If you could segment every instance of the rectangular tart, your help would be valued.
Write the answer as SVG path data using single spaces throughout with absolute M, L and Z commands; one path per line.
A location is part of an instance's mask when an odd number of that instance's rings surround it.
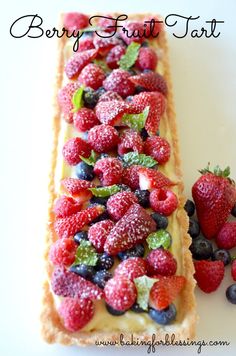
M 95 344 L 97 340 L 119 340 L 121 334 L 129 340 L 131 334 L 140 340 L 150 340 L 155 333 L 156 340 L 164 340 L 167 335 L 175 334 L 175 340 L 183 340 L 189 338 L 193 338 L 195 334 L 196 312 L 194 293 L 195 282 L 193 278 L 194 270 L 191 255 L 189 251 L 190 239 L 188 232 L 188 218 L 184 209 L 185 199 L 183 193 L 184 186 L 182 178 L 180 156 L 175 114 L 174 108 L 168 56 L 168 49 L 165 31 L 161 30 L 157 39 L 146 39 L 148 44 L 158 55 L 158 64 L 155 71 L 164 77 L 168 88 L 168 93 L 166 97 L 166 109 L 160 120 L 159 134 L 169 142 L 171 149 L 170 159 L 164 165 L 159 165 L 158 170 L 176 184 L 170 188 L 178 198 L 178 206 L 168 218 L 169 222 L 167 229 L 172 237 L 172 244 L 170 250 L 178 264 L 176 274 L 185 277 L 186 282 L 183 289 L 174 301 L 177 311 L 176 319 L 168 325 L 161 325 L 152 320 L 147 313 L 138 313 L 128 310 L 122 315 L 118 316 L 111 315 L 107 310 L 103 299 L 94 301 L 95 311 L 92 319 L 78 331 L 71 332 L 64 326 L 63 321 L 58 312 L 58 306 L 64 297 L 55 295 L 51 287 L 51 278 L 55 268 L 49 258 L 49 252 L 52 244 L 59 239 L 54 229 L 55 215 L 53 210 L 55 200 L 60 196 L 60 181 L 65 178 L 74 177 L 73 168 L 64 162 L 62 154 L 62 147 L 68 139 L 77 136 L 82 136 L 82 133 L 74 129 L 72 124 L 65 122 L 58 100 L 58 92 L 68 81 L 64 72 L 65 63 L 72 54 L 71 40 L 64 37 L 59 40 L 58 53 L 58 58 L 54 105 L 55 109 L 52 131 L 53 142 L 49 190 L 49 220 L 46 241 L 45 257 L 46 265 L 46 276 L 43 288 L 43 298 L 41 320 L 43 338 L 49 343 L 54 343 L 84 345 Z M 148 18 L 154 18 L 151 14 L 139 15 L 129 15 L 129 21 L 143 21 Z M 116 261 L 115 266 L 122 262 Z M 62 15 L 62 23 L 65 16 Z M 88 230 L 88 226 L 82 229 Z

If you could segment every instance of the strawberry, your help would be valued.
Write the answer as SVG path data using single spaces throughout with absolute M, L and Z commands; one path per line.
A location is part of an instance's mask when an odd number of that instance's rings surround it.
M 108 33 L 99 31 L 99 36 L 94 36 L 94 45 L 97 50 L 98 50 L 99 54 L 103 56 L 107 54 L 114 46 L 121 44 L 121 42 L 119 38 L 114 36 L 110 36 Z
M 170 276 L 175 274 L 177 269 L 177 264 L 176 260 L 170 251 L 162 248 L 158 248 L 153 250 L 148 254 L 146 258 L 148 265 L 148 269 L 149 275 L 154 275 L 158 274 L 164 276 Z
M 108 90 L 113 91 L 117 93 L 122 97 L 124 98 L 128 96 L 133 95 L 135 91 L 135 86 L 131 80 L 131 75 L 128 71 L 121 69 L 116 69 L 111 72 L 111 73 L 103 82 L 104 89 L 105 88 L 108 92 Z
M 63 320 L 63 321 L 65 328 L 71 332 L 75 332 L 79 330 L 85 326 L 92 318 L 94 314 L 94 306 L 92 301 L 88 299 L 77 299 L 66 297 L 68 298 L 66 298 L 62 300 L 58 310 L 60 316 Z
M 151 16 L 153 17 L 148 17 L 143 20 L 147 23 L 146 32 L 146 37 L 149 37 L 151 40 L 154 35 L 156 39 L 158 35 L 162 30 L 163 28 L 163 23 L 159 23 L 157 22 L 161 20 L 156 17 L 155 17 Z M 149 27 L 152 27 L 152 31 L 151 33 L 151 28 Z M 150 26 L 150 21 L 152 22 Z
M 141 86 L 149 91 L 154 91 L 160 92 L 164 95 L 166 96 L 168 91 L 166 82 L 164 78 L 158 73 L 156 73 L 151 71 L 149 72 L 145 72 L 131 77 L 130 80 L 137 86 Z
M 56 218 L 60 218 L 72 215 L 72 214 L 76 213 L 81 210 L 81 204 L 77 203 L 79 202 L 77 201 L 71 197 L 69 197 L 62 195 L 64 196 L 59 197 L 54 203 L 53 211 L 54 211 Z
M 236 222 L 234 221 L 230 221 L 225 223 L 218 233 L 216 237 L 216 243 L 219 248 L 222 248 L 228 250 L 233 248 L 236 247 Z
M 88 16 L 82 13 L 74 12 L 69 12 L 71 13 L 66 13 L 64 16 L 63 23 L 65 28 L 71 32 L 85 28 L 89 25 L 89 20 Z
M 119 264 L 115 270 L 114 276 L 117 277 L 125 277 L 133 281 L 134 279 L 144 275 L 147 273 L 147 264 L 145 260 L 143 258 L 139 257 L 132 257 L 123 261 Z
M 138 189 L 139 187 L 139 175 L 138 173 L 140 168 L 142 168 L 142 166 L 137 165 L 133 165 L 130 167 L 124 168 L 123 170 L 122 179 L 122 183 L 128 186 L 133 190 Z
M 184 276 L 180 276 L 174 275 L 176 276 L 161 277 L 152 287 L 150 293 L 150 303 L 155 309 L 160 310 L 167 308 L 176 298 L 180 292 L 183 288 L 186 282 L 186 280 Z
M 97 252 L 103 252 L 104 248 L 104 245 L 107 237 L 112 228 L 113 228 L 114 224 L 111 220 L 105 220 L 98 222 L 93 225 L 89 228 L 88 235 L 88 237 L 90 241 L 93 245 L 96 248 Z
M 115 277 L 108 280 L 108 281 L 105 286 L 104 290 L 106 303 L 116 310 L 120 311 L 124 311 L 129 309 L 134 303 L 136 299 L 137 295 L 136 287 L 135 286 L 133 282 L 127 278 L 123 277 Z
M 144 208 L 142 208 L 139 204 L 135 203 L 130 207 L 126 213 L 116 224 L 108 236 L 104 246 L 104 251 L 111 255 L 115 255 L 120 252 L 124 251 L 133 247 L 137 244 L 145 240 L 148 235 L 156 230 L 156 225 L 154 221 Z
M 195 261 L 194 264 L 195 270 L 195 274 L 194 276 L 200 289 L 206 293 L 210 293 L 216 290 L 219 286 L 224 276 L 224 263 L 221 261 L 212 261 L 202 260 L 200 261 Z
M 202 175 L 195 183 L 192 188 L 192 195 L 195 202 L 198 219 L 204 236 L 210 239 L 216 235 L 226 222 L 235 203 L 236 199 L 236 191 L 234 182 L 229 179 L 230 170 L 228 166 L 223 172 L 219 167 L 214 168 L 214 173 L 210 172 L 209 165 L 205 169 L 200 171 Z
M 176 209 L 178 206 L 178 199 L 175 193 L 170 190 L 165 189 L 163 188 L 159 188 L 161 189 L 156 189 L 152 190 L 149 197 L 151 208 L 156 212 L 162 215 L 167 216 L 171 215 Z
M 78 78 L 78 82 L 82 85 L 89 87 L 95 90 L 102 86 L 103 81 L 105 78 L 105 74 L 101 67 L 93 63 L 89 63 L 91 64 L 87 64 L 82 70 Z
M 85 132 L 95 126 L 99 124 L 99 121 L 95 114 L 93 110 L 86 108 L 82 108 L 76 112 L 73 117 L 74 127 L 80 132 Z
M 132 42 L 136 42 L 141 43 L 145 41 L 144 32 L 144 23 L 140 21 L 131 21 L 124 24 L 125 31 L 121 31 L 120 34 L 120 36 L 127 45 L 131 44 Z
M 102 153 L 108 152 L 114 149 L 117 145 L 119 141 L 119 135 L 117 130 L 112 126 L 104 124 L 100 125 L 95 126 L 89 131 L 88 136 L 88 141 L 93 149 L 97 152 L 100 153 L 104 152 Z
M 128 191 L 124 191 L 115 194 L 110 197 L 107 202 L 107 208 L 108 212 L 112 219 L 116 221 L 118 220 L 125 214 L 132 204 L 137 203 L 138 203 L 138 199 L 135 195 L 134 193 Z
M 104 212 L 104 207 L 99 205 L 96 205 L 74 214 L 68 217 L 62 218 L 57 219 L 54 224 L 54 227 L 55 231 L 59 237 L 60 238 L 67 238 L 82 230 L 83 227 L 91 222 Z
M 231 275 L 234 281 L 236 281 L 236 259 L 234 256 L 231 266 Z
M 120 139 L 120 143 L 118 145 L 118 153 L 119 155 L 123 155 L 131 151 L 142 153 L 143 149 L 143 142 L 141 137 L 139 133 L 133 130 L 127 130 L 121 135 Z
M 88 181 L 75 178 L 66 178 L 61 181 L 62 190 L 63 190 L 68 194 L 72 195 L 77 200 L 81 201 L 80 197 L 81 198 L 87 195 L 89 200 L 92 195 L 92 193 L 87 189 L 90 188 L 94 187 L 96 186 L 92 183 Z
M 106 62 L 110 69 L 115 69 L 119 67 L 118 61 L 119 63 L 120 58 L 125 54 L 126 50 L 125 46 L 121 45 L 116 45 L 118 46 L 113 47 L 108 54 L 106 58 Z
M 102 102 L 115 100 L 123 101 L 122 97 L 120 95 L 113 91 L 106 91 L 105 93 L 100 96 L 98 102 Z
M 93 42 L 93 38 L 89 36 L 82 36 L 80 40 L 79 41 L 79 52 L 85 51 L 88 50 L 93 49 L 95 48 Z
M 142 71 L 146 69 L 152 70 L 156 70 L 155 69 L 157 65 L 158 58 L 156 53 L 152 48 L 148 47 L 140 47 L 138 57 L 135 63 L 135 66 Z
M 65 66 L 65 72 L 68 78 L 71 79 L 76 79 L 80 73 L 83 68 L 88 64 L 95 58 L 97 54 L 97 50 L 95 49 L 75 53 L 67 62 Z
M 70 139 L 64 144 L 62 151 L 63 156 L 65 160 L 68 165 L 77 165 L 81 160 L 80 156 L 86 157 L 87 158 L 90 156 L 91 152 L 91 148 L 89 144 L 84 140 L 79 137 L 74 137 Z
M 59 90 L 58 97 L 58 102 L 61 110 L 64 116 L 64 119 L 67 121 L 65 122 L 72 123 L 73 121 L 73 117 L 72 108 L 73 110 L 72 98 L 74 93 L 79 87 L 79 83 L 75 82 L 69 82 L 71 83 L 67 83 L 64 87 Z
M 102 28 L 104 31 L 109 32 L 114 32 L 116 23 L 115 19 L 112 19 L 112 15 L 106 14 L 107 15 L 103 15 L 100 19 L 99 17 L 98 24 L 98 26 Z
M 119 184 L 121 180 L 122 176 L 122 169 L 123 171 L 122 163 L 116 158 L 111 157 L 109 158 L 104 158 L 97 161 L 94 167 L 94 173 L 97 175 L 101 182 L 103 186 L 107 186 L 117 184 Z
M 164 174 L 157 170 L 149 168 L 143 167 L 141 167 L 138 171 L 139 179 L 139 183 L 140 189 L 144 190 L 148 189 L 157 188 L 157 189 L 173 185 L 175 184 L 167 177 Z
M 166 139 L 159 136 L 151 136 L 153 137 L 148 137 L 146 141 L 145 142 L 144 148 L 144 152 L 154 158 L 159 164 L 163 164 L 167 162 L 170 158 L 171 148 L 169 143 Z
M 101 123 L 111 125 L 113 126 L 118 125 L 121 120 L 121 119 L 124 114 L 129 112 L 129 106 L 126 102 L 119 100 L 113 100 L 109 101 L 99 101 L 95 108 L 95 112 L 98 118 Z
M 52 263 L 55 265 L 69 266 L 70 265 L 74 262 L 75 258 L 76 248 L 77 250 L 77 245 L 74 241 L 73 239 L 67 238 L 63 238 L 56 241 L 52 244 L 50 248 L 49 257 Z

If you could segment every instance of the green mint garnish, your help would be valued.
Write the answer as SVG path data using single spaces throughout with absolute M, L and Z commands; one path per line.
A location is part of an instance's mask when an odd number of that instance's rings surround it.
M 76 251 L 76 255 L 74 264 L 72 265 L 83 264 L 90 266 L 95 266 L 98 258 L 97 253 L 95 249 L 91 244 L 91 242 L 84 240 L 82 240 Z
M 133 42 L 127 47 L 126 52 L 121 58 L 118 63 L 121 69 L 127 70 L 131 68 L 134 64 L 138 56 L 140 46 L 141 45 L 135 42 Z
M 148 116 L 149 110 L 149 106 L 147 106 L 142 113 L 136 114 L 124 114 L 122 118 L 122 123 L 123 123 L 131 128 L 135 130 L 140 131 L 145 127 L 146 120 Z
M 73 95 L 72 100 L 73 108 L 71 112 L 74 113 L 78 111 L 79 109 L 83 107 L 83 99 L 82 99 L 84 88 L 82 85 L 81 87 L 77 89 Z
M 106 73 L 110 72 L 111 70 L 108 66 L 105 61 L 101 60 L 94 59 L 96 60 L 92 61 L 95 62 L 93 63 L 97 65 Z
M 139 165 L 150 168 L 156 165 L 158 162 L 151 157 L 147 155 L 143 154 L 139 154 L 136 152 L 129 152 L 123 156 L 123 160 L 126 166 L 137 165 Z
M 86 158 L 82 156 L 80 156 L 81 160 L 85 162 L 85 163 L 89 165 L 94 166 L 96 162 L 96 154 L 94 150 L 92 150 L 91 153 L 90 157 Z
M 146 240 L 150 249 L 154 249 L 158 248 L 162 246 L 164 249 L 168 249 L 171 245 L 172 240 L 171 236 L 169 232 L 163 229 L 161 229 L 157 231 L 152 233 L 148 236 Z
M 153 285 L 159 279 L 150 278 L 145 275 L 134 279 L 134 281 L 137 291 L 137 302 L 140 307 L 144 310 L 148 310 L 148 304 L 150 291 Z
M 111 186 L 95 188 L 89 188 L 89 189 L 93 194 L 94 196 L 99 197 L 107 197 L 115 194 L 119 192 L 120 190 L 119 186 L 117 185 L 113 185 Z

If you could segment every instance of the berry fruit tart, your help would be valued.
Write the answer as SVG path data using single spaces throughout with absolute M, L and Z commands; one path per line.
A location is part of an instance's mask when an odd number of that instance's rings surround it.
M 61 38 L 59 42 L 59 55 L 56 88 L 55 115 L 53 121 L 53 144 L 50 186 L 49 220 L 45 254 L 47 275 L 44 285 L 43 309 L 41 317 L 43 338 L 50 343 L 55 342 L 81 345 L 94 344 L 98 341 L 119 340 L 121 334 L 130 340 L 131 334 L 141 340 L 150 340 L 154 333 L 157 340 L 164 340 L 167 334 L 175 334 L 175 339 L 193 338 L 195 333 L 196 313 L 194 294 L 195 282 L 193 278 L 194 269 L 189 249 L 188 218 L 184 208 L 185 204 L 175 117 L 173 106 L 166 39 L 162 24 L 152 15 L 133 15 L 123 24 L 123 28 L 112 35 L 115 15 L 97 18 L 98 22 L 89 29 L 89 17 L 79 13 L 70 13 L 62 16 L 63 26 L 70 32 L 84 30 L 77 50 L 73 53 L 73 38 Z

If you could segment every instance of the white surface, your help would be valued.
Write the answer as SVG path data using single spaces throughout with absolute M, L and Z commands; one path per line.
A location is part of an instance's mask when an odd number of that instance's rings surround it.
M 60 11 L 80 10 L 88 13 L 117 11 L 121 13 L 151 12 L 166 15 L 172 13 L 195 16 L 200 15 L 202 22 L 213 18 L 226 21 L 221 27 L 222 35 L 216 39 L 176 39 L 170 35 L 171 65 L 177 114 L 180 136 L 186 192 L 188 195 L 191 186 L 198 174 L 197 169 L 203 167 L 209 161 L 225 166 L 229 164 L 232 170 L 232 177 L 236 178 L 235 149 L 236 115 L 235 102 L 236 80 L 235 14 L 236 6 L 234 1 L 199 1 L 195 2 L 183 1 L 151 1 L 147 0 L 125 1 L 45 1 L 35 2 L 23 0 L 19 2 L 15 0 L 6 2 L 1 12 L 3 47 L 1 54 L 1 151 L 1 247 L 1 315 L 0 349 L 3 356 L 22 355 L 26 356 L 35 355 L 81 355 L 122 354 L 139 355 L 146 354 L 146 348 L 99 349 L 91 348 L 86 349 L 68 348 L 57 345 L 49 346 L 40 339 L 38 318 L 41 292 L 42 254 L 47 198 L 47 173 L 50 137 L 50 108 L 52 93 L 52 83 L 55 72 L 55 39 L 12 39 L 9 34 L 10 24 L 17 18 L 24 15 L 37 13 L 44 18 L 45 27 L 52 28 L 57 22 L 57 18 Z M 225 287 L 231 283 L 227 268 L 227 277 L 219 290 L 211 295 L 206 295 L 197 290 L 198 311 L 200 316 L 197 339 L 226 340 L 231 341 L 231 346 L 202 348 L 202 355 L 219 355 L 223 352 L 233 355 L 236 350 L 235 330 L 236 308 L 227 302 L 224 295 Z M 158 355 L 173 355 L 179 352 L 186 355 L 197 353 L 197 348 L 166 347 L 156 349 Z

